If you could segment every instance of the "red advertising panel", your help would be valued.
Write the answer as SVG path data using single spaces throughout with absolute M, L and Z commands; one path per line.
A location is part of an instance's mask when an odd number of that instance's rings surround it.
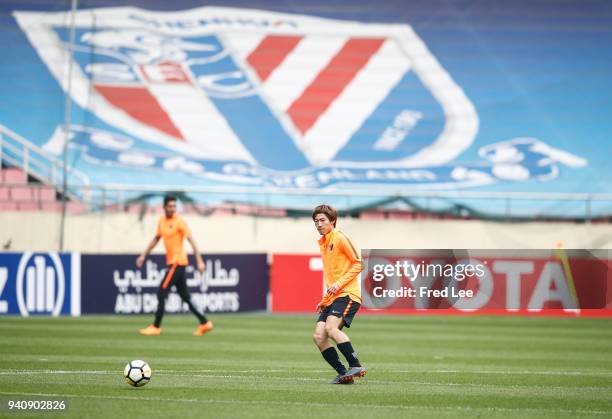
M 440 251 L 408 255 L 403 251 L 386 251 L 364 252 L 364 271 L 361 278 L 363 305 L 363 312 L 388 314 L 417 312 L 466 314 L 473 313 L 532 314 L 551 314 L 612 316 L 612 259 L 596 257 L 581 251 L 492 251 L 476 252 Z M 324 290 L 321 260 L 317 255 L 273 255 L 271 275 L 272 312 L 313 312 Z M 460 268 L 468 270 L 462 274 Z
M 315 308 L 321 298 L 323 290 L 323 275 L 321 258 L 317 255 L 279 254 L 274 254 L 272 258 L 271 273 L 270 271 L 272 301 L 271 306 L 273 312 L 315 312 Z

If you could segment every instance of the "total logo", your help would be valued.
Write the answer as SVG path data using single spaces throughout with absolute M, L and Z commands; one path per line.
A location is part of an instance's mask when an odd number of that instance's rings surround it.
M 16 281 L 16 294 L 18 307 L 21 315 L 26 317 L 30 314 L 50 314 L 57 317 L 60 313 L 64 302 L 66 291 L 66 280 L 63 265 L 57 253 L 35 254 L 28 252 L 23 254 L 18 266 Z

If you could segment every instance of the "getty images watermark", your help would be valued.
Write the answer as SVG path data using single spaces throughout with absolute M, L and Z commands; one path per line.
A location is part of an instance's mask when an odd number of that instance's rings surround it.
M 609 251 L 604 250 L 413 250 L 367 249 L 362 251 L 365 266 L 362 275 L 362 295 L 364 307 L 375 309 L 453 309 L 468 311 L 484 309 L 501 309 L 510 311 L 556 309 L 568 310 L 589 309 L 612 309 L 612 283 L 608 275 L 612 262 Z
M 394 276 L 400 278 L 404 278 L 411 282 L 415 282 L 416 278 L 428 278 L 441 277 L 457 279 L 455 281 L 462 281 L 475 275 L 479 280 L 483 278 L 485 274 L 485 265 L 480 263 L 475 264 L 469 263 L 455 264 L 447 263 L 443 264 L 439 263 L 427 263 L 422 260 L 417 263 L 406 260 L 398 260 L 391 264 L 377 264 L 373 265 L 373 280 L 379 282 L 390 276 Z M 388 290 L 381 286 L 374 287 L 373 292 L 375 297 L 393 296 L 404 297 L 414 297 L 418 296 L 423 297 L 473 297 L 475 291 L 459 289 L 449 286 L 439 289 L 432 289 L 427 286 L 421 285 L 415 288 L 403 286 L 401 288 Z

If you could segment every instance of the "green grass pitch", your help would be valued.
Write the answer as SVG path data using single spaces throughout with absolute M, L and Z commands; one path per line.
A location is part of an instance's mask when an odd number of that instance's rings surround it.
M 191 337 L 195 318 L 187 315 L 166 315 L 161 336 L 151 337 L 138 336 L 137 330 L 150 322 L 152 316 L 88 316 L 80 318 L 0 318 L 0 400 L 4 401 L 0 417 L 17 417 L 6 409 L 7 401 L 35 397 L 39 399 L 63 397 L 69 400 L 68 410 L 55 416 L 103 418 L 116 417 L 209 417 L 214 418 L 237 417 L 332 417 L 337 418 L 392 417 L 487 417 L 552 417 L 612 417 L 612 319 L 466 316 L 357 316 L 349 335 L 370 373 L 353 386 L 333 386 L 325 383 L 335 375 L 320 356 L 311 340 L 315 316 L 287 315 L 211 315 L 216 330 L 202 337 Z M 123 366 L 131 359 L 145 359 L 153 369 L 152 381 L 143 388 L 131 388 L 122 377 Z

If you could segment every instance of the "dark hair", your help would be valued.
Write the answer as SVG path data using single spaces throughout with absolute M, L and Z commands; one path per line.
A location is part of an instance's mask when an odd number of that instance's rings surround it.
M 312 218 L 314 221 L 317 214 L 322 214 L 326 215 L 330 222 L 332 222 L 333 226 L 336 227 L 337 215 L 337 214 L 336 210 L 332 207 L 328 205 L 323 204 L 316 207 L 313 211 L 312 216 Z
M 176 196 L 171 194 L 166 194 L 164 198 L 164 207 L 171 201 L 177 201 L 177 197 Z

